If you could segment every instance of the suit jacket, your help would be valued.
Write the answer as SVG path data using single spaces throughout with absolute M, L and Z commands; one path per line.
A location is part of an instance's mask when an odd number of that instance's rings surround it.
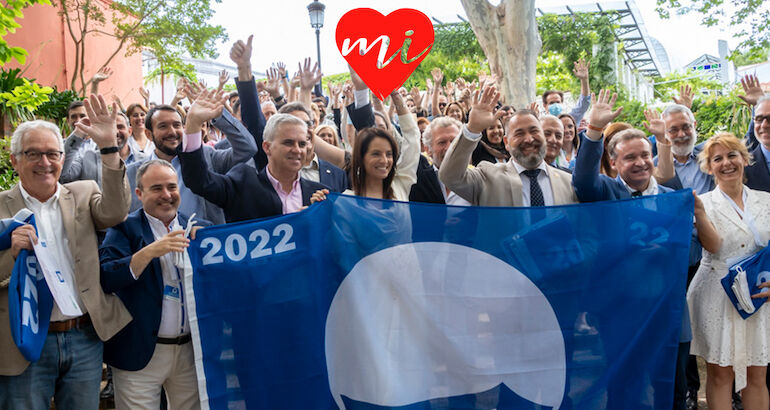
M 261 110 L 256 86 L 256 82 L 254 78 L 249 81 L 240 81 L 236 78 L 235 80 L 241 106 L 241 117 L 243 122 L 250 134 L 254 137 L 258 150 L 254 155 L 254 162 L 257 170 L 261 170 L 267 165 L 268 159 L 266 154 L 262 148 L 263 135 L 266 124 L 266 120 Z
M 349 188 L 349 183 L 347 175 L 343 170 L 326 161 L 319 158 L 318 160 L 319 164 L 319 182 L 329 188 L 333 192 L 342 192 Z
M 282 215 L 282 203 L 277 193 L 268 179 L 267 170 L 263 169 L 259 173 L 251 166 L 244 164 L 240 164 L 224 175 L 212 172 L 204 159 L 202 149 L 190 152 L 180 152 L 178 156 L 181 163 L 182 175 L 185 183 L 192 192 L 202 197 L 223 209 L 227 223 L 279 215 Z M 311 195 L 317 190 L 327 188 L 322 184 L 300 178 L 303 205 L 309 205 Z
M 74 133 L 65 140 L 65 157 L 60 178 L 60 183 L 66 183 L 81 180 L 95 180 L 100 188 L 102 185 L 102 171 L 101 152 L 93 150 L 81 150 L 84 140 Z M 127 167 L 134 162 L 135 157 L 132 151 L 124 161 Z
M 103 340 L 109 339 L 131 321 L 131 316 L 124 306 L 116 296 L 105 293 L 99 283 L 97 229 L 105 229 L 123 221 L 128 211 L 129 193 L 125 175 L 125 167 L 122 161 L 119 169 L 114 169 L 104 166 L 102 170 L 104 188 L 102 192 L 94 181 L 78 181 L 62 185 L 59 199 L 64 229 L 74 264 L 74 274 L 77 291 L 92 321 L 97 334 Z M 10 249 L 0 252 L 0 358 L 0 375 L 17 375 L 23 372 L 29 364 L 18 350 L 11 336 L 8 311 L 8 285 L 14 262 Z M 0 193 L 0 218 L 10 218 L 19 210 L 26 207 L 18 183 L 14 188 Z
M 631 198 L 631 195 L 619 175 L 614 179 L 599 173 L 600 161 L 604 148 L 603 140 L 594 141 L 586 137 L 583 137 L 576 158 L 575 168 L 572 175 L 572 181 L 578 197 L 581 202 L 589 202 L 618 199 Z M 672 189 L 659 184 L 659 192 L 663 193 L 673 191 Z
M 419 167 L 417 171 L 417 183 L 412 185 L 409 197 L 409 201 L 441 204 L 445 204 L 445 199 L 441 190 L 441 186 L 439 181 L 438 174 L 434 168 L 431 166 L 428 168 Z
M 757 144 L 753 151 L 751 153 L 754 160 L 754 164 L 747 166 L 744 171 L 746 179 L 746 185 L 753 190 L 758 190 L 770 192 L 770 170 L 768 170 L 767 161 L 762 151 L 760 144 Z
M 143 369 L 149 362 L 154 352 L 161 318 L 163 290 L 164 283 L 159 258 L 154 258 L 135 281 L 130 270 L 130 263 L 134 254 L 156 240 L 143 209 L 131 213 L 124 222 L 108 230 L 106 237 L 99 250 L 101 265 L 101 286 L 105 292 L 117 295 L 133 317 L 133 321 L 104 344 L 104 362 L 122 370 L 135 371 Z M 178 218 L 181 225 L 186 226 L 189 217 L 179 214 Z M 208 226 L 207 222 L 200 220 L 198 226 Z
M 505 163 L 494 164 L 486 162 L 479 163 L 478 167 L 470 169 L 468 165 L 471 159 L 472 153 L 478 142 L 470 140 L 461 134 L 451 145 L 442 163 L 439 173 L 439 179 L 451 190 L 474 205 L 485 206 L 523 206 L 522 183 L 519 175 L 512 161 Z M 570 175 L 551 166 L 547 166 L 555 205 L 569 204 L 578 202 L 572 187 Z

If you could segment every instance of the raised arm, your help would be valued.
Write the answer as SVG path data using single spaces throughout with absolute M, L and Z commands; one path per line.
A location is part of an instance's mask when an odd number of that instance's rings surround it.
M 443 75 L 440 68 L 434 68 L 431 72 L 433 79 L 433 90 L 431 98 L 432 106 L 432 116 L 437 116 L 441 115 L 438 105 L 439 93 L 443 79 Z
M 698 239 L 705 250 L 713 254 L 719 251 L 721 247 L 722 239 L 708 216 L 703 203 L 694 190 L 693 191 L 693 195 L 695 199 L 694 211 L 695 223 L 695 227 L 697 231 Z
M 446 154 L 439 170 L 439 178 L 448 188 L 473 204 L 477 204 L 483 180 L 483 176 L 479 168 L 469 169 L 472 153 L 480 140 L 482 131 L 495 123 L 493 111 L 500 94 L 494 85 L 485 88 L 482 92 L 476 91 L 473 96 L 468 123 L 462 127 L 461 135 L 454 141 Z
M 300 93 L 299 97 L 299 101 L 309 109 L 312 102 L 311 97 L 311 92 L 313 88 L 321 79 L 322 75 L 317 62 L 315 64 L 311 70 L 311 60 L 309 57 L 304 59 L 304 64 L 299 64 Z
M 90 93 L 97 96 L 98 92 L 99 84 L 103 81 L 109 78 L 113 73 L 112 69 L 108 67 L 103 67 L 92 77 L 91 82 Z
M 399 117 L 399 121 L 403 138 L 400 155 L 397 164 L 397 171 L 395 178 L 408 193 L 411 186 L 417 182 L 417 177 L 416 175 L 419 162 L 420 150 L 420 133 L 414 115 L 410 112 L 398 90 L 394 90 L 391 94 L 392 102 Z
M 755 75 L 748 75 L 741 78 L 741 84 L 745 94 L 737 96 L 746 103 L 752 110 L 752 118 L 750 122 L 748 131 L 745 137 L 745 142 L 749 151 L 755 149 L 758 143 L 754 131 L 755 124 L 753 118 L 753 111 L 759 98 L 763 97 L 764 93 L 760 85 L 759 78 Z
M 266 121 L 260 105 L 255 81 L 252 74 L 251 67 L 251 61 L 253 35 L 245 42 L 239 40 L 234 43 L 230 52 L 230 58 L 237 65 L 238 75 L 236 79 L 236 85 L 241 105 L 241 117 L 248 131 L 253 138 L 257 148 L 257 153 L 254 155 L 255 165 L 258 171 L 267 166 L 267 157 L 261 148 L 264 129 L 266 124 Z
M 660 113 L 654 109 L 644 110 L 644 114 L 647 121 L 643 124 L 647 131 L 655 136 L 658 153 L 656 166 L 654 170 L 653 175 L 659 184 L 663 184 L 675 177 L 674 159 L 671 147 L 671 143 L 666 136 L 665 127 L 665 123 L 662 118 Z
M 570 113 L 570 114 L 578 125 L 590 106 L 591 102 L 591 95 L 589 81 L 589 73 L 590 63 L 581 58 L 574 63 L 573 74 L 579 79 L 581 86 L 581 94 L 577 101 L 576 105 Z

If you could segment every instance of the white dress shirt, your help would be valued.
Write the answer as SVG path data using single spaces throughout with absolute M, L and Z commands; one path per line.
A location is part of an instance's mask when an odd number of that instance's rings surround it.
M 74 262 L 68 244 L 68 239 L 63 224 L 61 209 L 58 202 L 61 190 L 61 185 L 57 183 L 57 188 L 53 196 L 43 203 L 33 197 L 19 184 L 23 199 L 27 208 L 34 213 L 38 237 L 46 242 L 47 248 L 51 251 L 50 255 L 58 265 L 72 267 L 69 271 L 63 270 L 61 274 L 81 310 L 85 314 L 87 310 L 80 297 L 75 278 L 69 273 L 74 271 Z M 73 318 L 62 314 L 58 306 L 55 301 L 50 321 L 61 321 Z
M 542 192 L 545 206 L 554 206 L 553 194 L 550 179 L 549 169 L 545 161 L 541 161 L 537 169 L 541 170 L 537 178 L 539 184 Z M 530 191 L 530 178 L 522 173 L 527 170 L 513 159 L 510 160 L 514 166 L 521 179 L 522 187 L 523 205 L 527 207 L 531 206 Z
M 650 179 L 647 188 L 642 192 L 642 196 L 655 195 L 659 193 L 658 185 L 654 177 L 650 177 Z M 630 194 L 632 194 L 637 191 L 637 190 L 630 187 L 626 182 L 626 181 L 620 178 L 623 183 Z
M 162 271 L 164 289 L 163 290 L 162 309 L 160 325 L 158 331 L 158 337 L 173 338 L 189 333 L 189 323 L 187 311 L 185 307 L 183 279 L 183 272 L 179 271 L 175 265 L 173 252 L 169 252 L 159 258 Z M 145 212 L 148 221 L 155 240 L 159 240 L 172 231 L 182 229 L 176 217 L 167 228 L 163 222 Z M 178 298 L 171 298 L 166 295 L 166 290 L 169 286 L 177 288 L 178 292 Z
M 316 154 L 315 154 L 309 165 L 303 167 L 300 171 L 300 177 L 308 180 L 316 182 L 320 182 L 320 164 L 318 158 Z
M 447 194 L 447 191 L 445 186 L 441 180 L 437 178 L 439 182 L 440 188 L 444 198 L 446 205 L 471 206 L 471 203 L 450 190 Z M 438 169 L 433 165 L 435 171 L 438 176 Z

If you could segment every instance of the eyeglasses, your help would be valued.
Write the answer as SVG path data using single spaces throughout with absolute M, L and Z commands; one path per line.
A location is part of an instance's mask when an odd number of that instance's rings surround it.
M 312 120 L 310 120 L 306 122 L 307 126 L 311 129 L 314 128 L 315 124 Z
M 62 159 L 63 151 L 53 151 L 43 152 L 31 150 L 23 152 L 24 156 L 31 162 L 37 162 L 41 160 L 44 154 L 50 162 L 57 162 Z
M 686 133 L 690 131 L 693 128 L 691 124 L 685 123 L 685 124 L 680 127 L 682 128 L 671 128 L 666 131 L 671 135 L 675 135 L 679 134 L 680 130 Z
M 760 125 L 765 121 L 770 121 L 770 115 L 765 115 L 767 116 L 755 116 L 754 119 L 755 126 L 759 126 Z

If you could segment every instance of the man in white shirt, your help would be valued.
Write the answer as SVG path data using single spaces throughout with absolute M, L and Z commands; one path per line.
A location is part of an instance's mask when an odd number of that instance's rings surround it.
M 101 150 L 103 191 L 92 181 L 78 181 L 63 185 L 58 183 L 62 168 L 64 149 L 60 132 L 56 126 L 44 121 L 32 121 L 21 124 L 14 133 L 11 144 L 11 161 L 21 180 L 13 189 L 0 193 L 0 218 L 12 217 L 19 209 L 27 208 L 35 212 L 37 231 L 30 225 L 21 226 L 13 232 L 11 249 L 0 252 L 0 306 L 8 306 L 8 284 L 14 262 L 21 249 L 33 249 L 33 241 L 44 240 L 52 252 L 48 255 L 61 270 L 64 296 L 74 299 L 82 315 L 66 316 L 56 303 L 53 308 L 46 338 L 38 361 L 31 363 L 25 360 L 12 339 L 8 309 L 0 313 L 0 409 L 48 409 L 53 398 L 57 408 L 98 409 L 102 367 L 102 341 L 116 335 L 132 318 L 118 298 L 103 291 L 99 283 L 99 268 L 96 230 L 111 227 L 123 220 L 128 212 L 129 195 L 124 163 L 120 159 L 116 139 L 116 106 L 110 112 L 102 97 L 93 96 L 84 105 L 91 125 L 77 124 L 79 131 L 90 136 Z
M 120 333 L 105 343 L 104 360 L 113 367 L 113 378 L 115 386 L 116 409 L 157 409 L 160 405 L 161 386 L 165 389 L 171 408 L 191 409 L 200 407 L 188 316 L 188 310 L 183 291 L 184 273 L 184 259 L 181 254 L 190 242 L 185 238 L 183 227 L 189 225 L 188 217 L 177 212 L 181 199 L 177 173 L 172 164 L 162 159 L 151 159 L 138 168 L 136 193 L 142 203 L 142 208 L 132 212 L 124 222 L 109 230 L 100 250 L 102 269 L 101 283 L 105 291 L 116 294 L 124 303 L 134 320 Z
M 544 163 L 546 144 L 541 124 L 534 113 L 528 110 L 517 110 L 509 121 L 505 138 L 506 146 L 513 157 L 508 163 L 500 164 L 481 162 L 478 167 L 472 169 L 468 167 L 472 154 L 480 139 L 482 131 L 495 123 L 493 110 L 500 95 L 494 86 L 488 86 L 474 97 L 468 123 L 462 127 L 461 135 L 450 147 L 439 170 L 439 178 L 448 188 L 474 205 L 487 206 L 546 206 L 576 203 L 577 199 L 571 185 L 571 175 Z

